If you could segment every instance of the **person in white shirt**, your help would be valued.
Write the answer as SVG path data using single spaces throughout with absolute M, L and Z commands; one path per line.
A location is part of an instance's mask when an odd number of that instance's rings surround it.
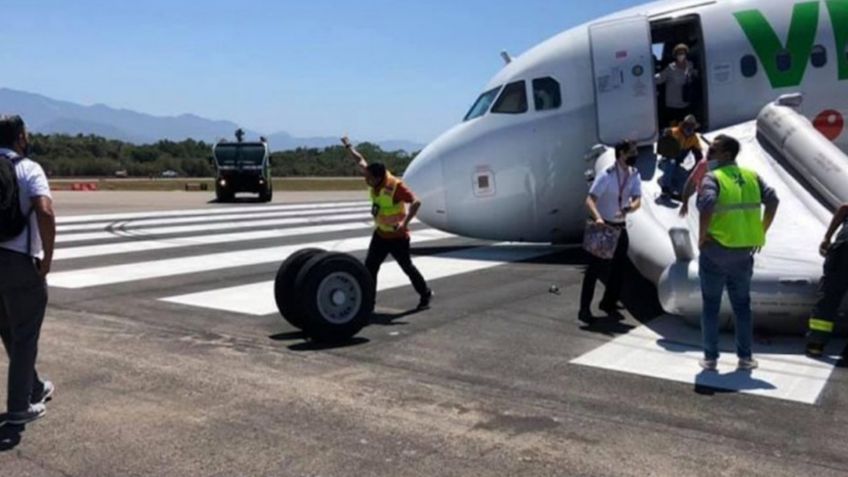
M 685 117 L 693 113 L 690 102 L 686 92 L 688 87 L 691 91 L 691 86 L 698 74 L 692 62 L 688 59 L 690 50 L 686 44 L 679 44 L 674 49 L 675 60 L 655 76 L 657 85 L 665 84 L 664 117 L 661 121 L 661 127 L 665 128 L 676 125 L 683 121 Z
M 622 281 L 621 267 L 626 262 L 629 243 L 626 227 L 626 216 L 641 208 L 641 177 L 635 166 L 638 153 L 635 144 L 630 141 L 623 141 L 615 145 L 616 163 L 598 175 L 590 189 L 586 204 L 593 220 L 597 223 L 619 228 L 621 233 L 613 259 L 608 260 L 592 257 L 585 273 L 582 287 L 580 309 L 578 317 L 582 322 L 589 324 L 594 322 L 591 307 L 597 280 L 603 274 L 608 276 L 605 294 L 598 307 L 612 317 L 619 317 L 617 306 L 623 282 Z
M 9 358 L 9 370 L 7 410 L 0 420 L 15 425 L 25 424 L 43 416 L 46 411 L 45 403 L 52 397 L 55 388 L 51 382 L 41 380 L 35 369 L 39 336 L 47 305 L 47 291 L 46 278 L 52 263 L 56 229 L 50 189 L 42 167 L 28 158 L 30 145 L 24 121 L 18 116 L 0 117 L 0 161 L 4 161 L 4 190 L 0 192 L 5 197 L 12 196 L 14 180 L 17 184 L 18 204 L 10 203 L 2 212 L 17 214 L 13 207 L 21 207 L 23 230 L 16 234 L 4 227 L 0 241 L 0 335 Z

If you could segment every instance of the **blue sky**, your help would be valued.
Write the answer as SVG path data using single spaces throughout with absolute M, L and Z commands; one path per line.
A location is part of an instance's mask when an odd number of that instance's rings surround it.
M 101 103 L 158 115 L 192 113 L 214 119 L 228 119 L 267 134 L 283 130 L 299 136 L 324 136 L 348 132 L 355 138 L 428 141 L 461 119 L 486 82 L 502 65 L 498 52 L 503 49 L 518 54 L 561 31 L 595 17 L 643 2 L 636 0 L 527 0 L 519 1 L 445 0 L 278 0 L 143 0 L 4 0 L 1 85 L 85 104 Z

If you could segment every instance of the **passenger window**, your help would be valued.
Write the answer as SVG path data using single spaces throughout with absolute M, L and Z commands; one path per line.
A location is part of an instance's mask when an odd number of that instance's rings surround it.
M 750 55 L 743 56 L 741 60 L 741 69 L 743 76 L 747 78 L 751 78 L 755 76 L 758 72 L 758 65 L 757 60 L 755 56 L 748 54 Z
M 526 90 L 526 85 L 525 81 L 520 81 L 511 83 L 506 86 L 492 109 L 492 113 L 517 114 L 527 113 L 528 109 L 528 104 Z
M 497 95 L 500 90 L 500 86 L 497 87 L 483 93 L 474 103 L 464 119 L 466 121 L 480 117 L 486 114 Z
M 824 67 L 827 63 L 827 52 L 826 48 L 822 45 L 816 45 L 813 49 L 811 55 L 811 62 L 814 67 L 819 68 Z
M 792 60 L 791 53 L 787 50 L 783 50 L 778 53 L 776 59 L 777 65 L 777 69 L 782 72 L 789 71 L 792 67 Z
M 557 109 L 562 105 L 562 101 L 560 85 L 556 80 L 550 77 L 533 80 L 533 92 L 535 107 L 536 111 L 541 111 Z

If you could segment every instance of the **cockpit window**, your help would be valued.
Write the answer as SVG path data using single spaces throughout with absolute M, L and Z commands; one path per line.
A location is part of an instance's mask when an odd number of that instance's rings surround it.
M 557 109 L 562 105 L 561 89 L 559 83 L 554 79 L 550 77 L 547 77 L 533 80 L 533 93 L 536 111 L 541 111 Z
M 522 81 L 507 84 L 506 86 L 492 109 L 492 113 L 517 114 L 526 113 L 528 110 L 528 104 L 526 90 L 526 83 Z
M 485 92 L 477 99 L 463 120 L 466 121 L 480 117 L 486 114 L 501 88 L 500 86 L 497 87 Z

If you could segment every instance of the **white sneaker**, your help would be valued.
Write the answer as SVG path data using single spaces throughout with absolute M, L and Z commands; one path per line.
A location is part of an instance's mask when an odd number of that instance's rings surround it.
M 52 399 L 52 397 L 55 391 L 55 387 L 53 383 L 46 379 L 43 383 L 43 388 L 42 392 L 38 395 L 33 395 L 31 398 L 31 402 L 34 404 L 38 403 L 40 404 L 44 404 Z
M 713 359 L 708 359 L 704 358 L 704 359 L 699 360 L 699 364 L 704 370 L 709 371 L 716 371 L 717 369 L 717 360 Z
M 758 360 L 751 358 L 740 358 L 738 364 L 738 369 L 744 371 L 757 369 L 759 365 Z
M 42 417 L 46 414 L 46 405 L 39 403 L 31 404 L 26 411 L 14 412 L 10 412 L 6 414 L 6 423 L 14 425 L 23 425 L 34 421 Z

